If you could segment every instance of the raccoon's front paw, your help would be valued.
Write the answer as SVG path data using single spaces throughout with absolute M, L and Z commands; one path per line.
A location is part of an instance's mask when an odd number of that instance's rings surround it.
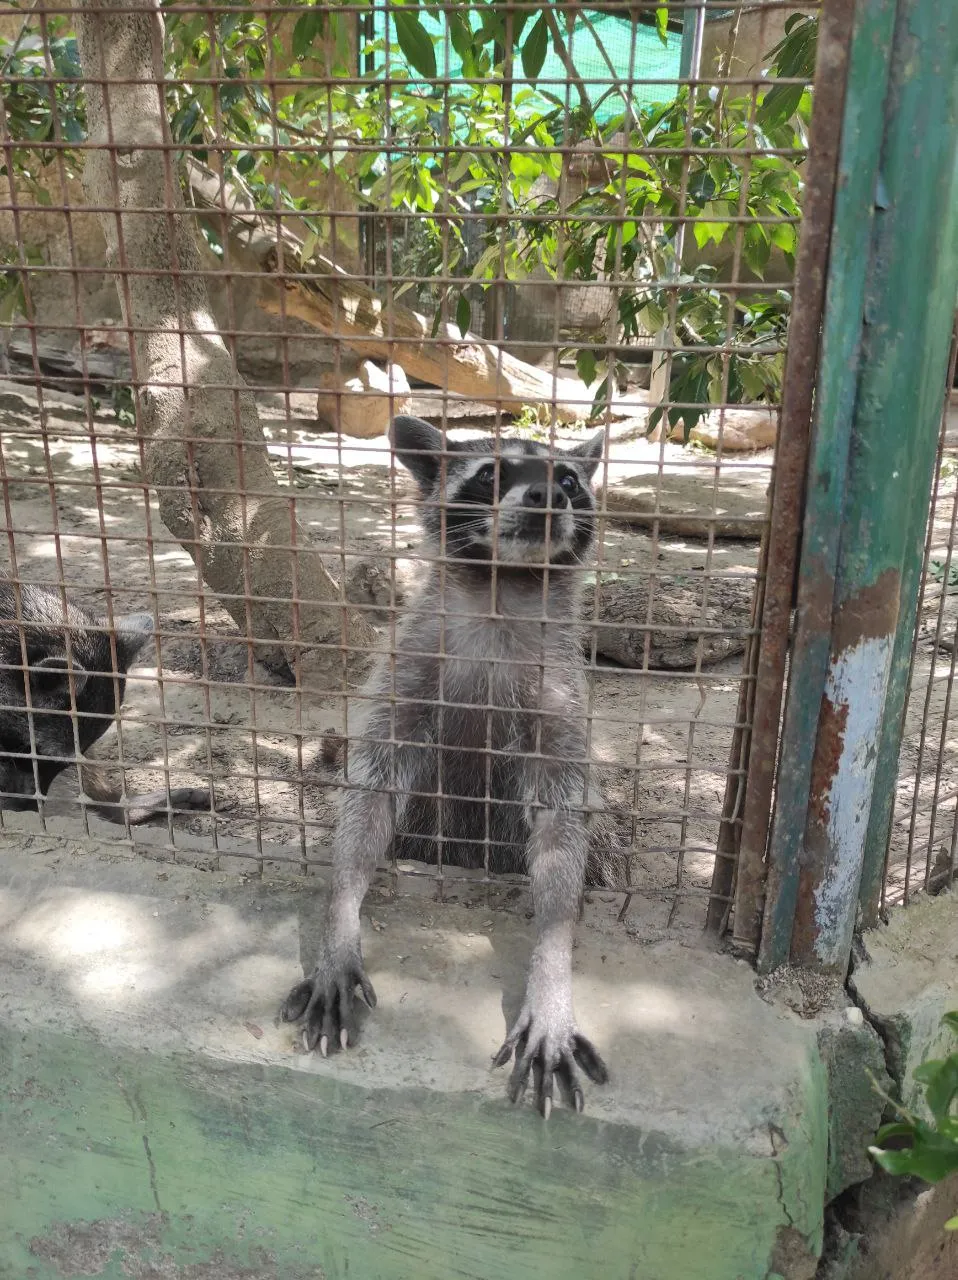
M 357 952 L 341 958 L 324 957 L 311 976 L 294 987 L 282 1005 L 281 1016 L 284 1021 L 295 1022 L 303 1019 L 303 1044 L 309 1052 L 319 1045 L 320 1052 L 325 1058 L 331 1045 L 345 1048 L 356 1039 L 357 1029 L 354 988 L 359 987 L 363 998 L 369 1009 L 376 1006 L 376 995 L 364 968 L 361 953 Z
M 569 1104 L 579 1113 L 584 1109 L 584 1097 L 576 1067 L 576 1063 L 596 1084 L 606 1084 L 609 1078 L 608 1070 L 592 1043 L 577 1030 L 570 1010 L 566 1013 L 544 1008 L 527 997 L 519 1016 L 493 1060 L 493 1067 L 505 1065 L 515 1053 L 515 1063 L 508 1086 L 508 1094 L 513 1103 L 519 1102 L 525 1093 L 531 1072 L 533 1078 L 536 1104 L 544 1119 L 548 1119 L 552 1109 L 555 1078 Z

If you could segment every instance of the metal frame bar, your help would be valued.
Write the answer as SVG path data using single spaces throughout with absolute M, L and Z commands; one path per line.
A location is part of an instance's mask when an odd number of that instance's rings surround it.
M 838 171 L 838 159 L 856 0 L 827 0 L 821 13 L 801 237 L 797 259 L 775 464 L 770 495 L 770 517 L 762 549 L 752 637 L 745 665 L 755 679 L 742 684 L 725 801 L 708 923 L 723 933 L 734 902 L 734 946 L 754 954 L 758 948 L 764 899 L 765 864 L 787 660 L 790 618 L 799 550 L 812 409 Z
M 846 109 L 801 562 L 798 585 L 798 611 L 771 844 L 760 967 L 767 970 L 786 961 L 843 972 L 847 967 L 861 884 L 873 881 L 876 844 L 865 842 L 871 816 L 880 814 L 877 742 L 897 762 L 901 715 L 886 714 L 886 697 L 898 654 L 909 649 L 950 330 L 958 282 L 958 218 L 955 177 L 958 148 L 958 30 L 934 0 L 859 0 Z M 872 217 L 861 218 L 874 195 Z

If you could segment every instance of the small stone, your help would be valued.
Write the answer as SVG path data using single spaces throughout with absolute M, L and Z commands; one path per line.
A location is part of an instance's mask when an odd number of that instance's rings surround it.
M 864 1016 L 862 1010 L 856 1006 L 850 1006 L 845 1009 L 845 1017 L 847 1022 L 854 1027 L 860 1027 L 864 1025 Z
M 778 431 L 778 411 L 772 409 L 755 406 L 749 408 L 716 410 L 699 421 L 690 433 L 689 439 L 712 449 L 718 448 L 720 439 L 723 452 L 748 452 L 774 447 Z

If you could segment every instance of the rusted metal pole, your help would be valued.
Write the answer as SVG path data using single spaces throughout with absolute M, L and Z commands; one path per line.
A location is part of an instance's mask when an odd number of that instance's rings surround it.
M 743 683 L 731 760 L 735 773 L 730 775 L 719 845 L 737 853 L 733 938 L 737 947 L 754 953 L 758 948 L 764 899 L 766 855 L 793 594 L 797 562 L 812 409 L 829 254 L 842 123 L 856 0 L 826 0 L 820 18 L 814 88 L 814 106 L 805 179 L 800 245 L 797 258 L 768 532 L 763 542 L 761 571 L 763 575 L 757 659 L 747 667 L 756 679 Z M 709 921 L 713 924 L 731 887 L 732 859 L 717 859 Z M 742 738 L 747 738 L 747 767 L 743 801 L 739 798 Z
M 896 0 L 857 0 L 850 53 L 825 305 L 805 503 L 802 549 L 796 595 L 797 620 L 790 658 L 790 672 L 776 783 L 776 805 L 769 842 L 759 967 L 772 969 L 788 959 L 799 886 L 799 875 L 819 707 L 826 674 L 846 475 L 857 382 L 857 364 L 871 237 L 871 224 L 878 175 Z
M 830 281 L 799 587 L 799 611 L 771 852 L 772 864 L 760 959 L 767 968 L 783 960 L 844 973 L 855 927 L 886 701 L 899 629 L 914 624 L 913 590 L 922 549 L 921 527 L 935 451 L 951 319 L 958 288 L 958 26 L 935 0 L 897 0 L 894 30 L 888 30 L 888 0 L 860 0 L 862 23 L 875 20 L 873 53 L 884 52 L 887 67 L 879 179 L 870 226 L 864 308 L 851 292 L 841 312 L 833 311 Z M 843 146 L 843 170 L 850 151 L 867 139 L 865 159 L 875 161 L 874 122 L 862 116 L 859 140 L 849 133 Z M 834 240 L 831 265 L 855 276 L 856 262 L 839 258 Z

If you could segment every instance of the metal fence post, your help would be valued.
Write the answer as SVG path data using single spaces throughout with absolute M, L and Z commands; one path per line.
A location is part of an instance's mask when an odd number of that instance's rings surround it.
M 861 0 L 846 111 L 839 197 L 837 201 L 798 591 L 798 613 L 780 764 L 760 962 L 766 970 L 786 960 L 841 971 L 847 966 L 865 861 L 866 837 L 876 791 L 879 738 L 886 734 L 885 705 L 899 632 L 911 624 L 924 518 L 936 442 L 952 312 L 957 288 L 955 169 L 958 150 L 958 28 L 935 0 Z M 855 79 L 854 68 L 874 64 L 874 81 Z M 862 260 L 848 249 L 866 247 Z
M 888 847 L 894 811 L 900 749 L 903 735 L 906 699 L 920 585 L 920 575 L 927 518 L 927 503 L 916 500 L 909 517 L 900 592 L 901 603 L 878 750 L 873 801 L 866 838 L 860 898 L 863 927 L 877 924 Z M 958 169 L 956 165 L 948 207 L 952 211 L 949 242 L 942 252 L 943 271 L 937 287 L 927 297 L 928 334 L 924 355 L 927 374 L 915 393 L 915 421 L 921 423 L 920 450 L 916 450 L 916 464 L 919 468 L 916 495 L 924 477 L 926 496 L 935 452 L 928 425 L 932 418 L 940 421 L 942 378 L 939 371 L 947 362 L 949 328 L 954 318 L 956 300 L 953 287 L 950 291 L 947 282 L 955 279 L 958 243 Z M 913 377 L 919 377 L 924 370 L 916 366 Z

